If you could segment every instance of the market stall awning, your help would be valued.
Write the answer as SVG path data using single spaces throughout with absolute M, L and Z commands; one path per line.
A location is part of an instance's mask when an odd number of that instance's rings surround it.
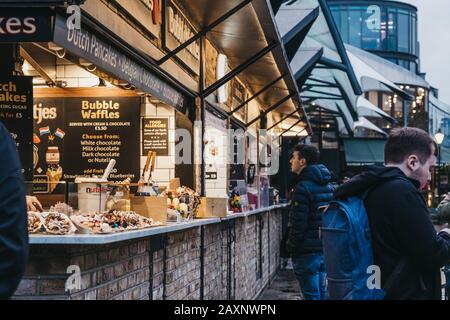
M 378 165 L 384 165 L 384 149 L 386 140 L 376 139 L 359 139 L 355 138 L 353 139 L 343 139 L 344 145 L 346 162 L 348 166 L 355 166 Z
M 275 79 L 280 79 L 258 95 L 257 99 L 267 112 L 273 106 L 278 107 L 272 112 L 289 113 L 297 109 L 302 116 L 302 109 L 295 100 L 300 100 L 298 88 L 288 61 L 280 33 L 276 25 L 270 2 L 266 0 L 255 0 L 251 1 L 239 0 L 216 1 L 206 0 L 182 0 L 181 3 L 189 12 L 202 29 L 206 28 L 215 21 L 242 4 L 246 4 L 207 33 L 206 36 L 217 49 L 228 57 L 231 68 L 245 67 L 239 74 L 240 79 L 245 82 L 253 93 L 259 92 Z M 270 49 L 252 62 L 248 59 L 259 52 L 264 52 L 265 49 Z M 290 35 L 289 40 L 295 40 L 295 35 Z

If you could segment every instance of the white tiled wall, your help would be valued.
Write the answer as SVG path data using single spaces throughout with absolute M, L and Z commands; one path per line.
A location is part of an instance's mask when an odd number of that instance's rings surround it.
M 63 81 L 67 83 L 67 87 L 93 87 L 99 85 L 99 78 L 80 66 L 71 63 L 60 59 L 58 59 L 56 69 L 56 81 Z
M 228 197 L 228 185 L 227 181 L 228 171 L 228 142 L 226 121 L 218 119 L 213 115 L 207 112 L 205 131 L 205 138 L 210 141 L 214 140 L 215 145 L 219 148 L 219 155 L 213 159 L 217 170 L 217 179 L 213 180 L 206 180 L 206 186 L 205 188 L 207 197 Z M 205 164 L 207 168 L 209 159 L 205 159 Z M 204 151 L 208 153 L 208 148 Z

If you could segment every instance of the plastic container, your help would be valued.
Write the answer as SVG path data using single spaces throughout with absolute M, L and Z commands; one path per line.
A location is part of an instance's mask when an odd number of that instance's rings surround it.
M 75 182 L 77 183 L 78 189 L 78 208 L 80 212 L 89 213 L 95 212 L 102 213 L 105 209 L 106 201 L 108 197 L 107 188 L 107 180 L 99 178 L 76 178 Z

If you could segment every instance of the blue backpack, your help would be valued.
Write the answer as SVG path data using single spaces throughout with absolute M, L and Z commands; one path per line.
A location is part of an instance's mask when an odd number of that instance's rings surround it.
M 350 197 L 346 199 L 332 201 L 324 212 L 322 220 L 321 236 L 323 244 L 324 257 L 327 274 L 328 288 L 328 298 L 332 300 L 382 300 L 385 296 L 385 291 L 372 283 L 374 272 L 380 271 L 374 268 L 374 262 L 370 226 L 364 202 L 368 193 L 373 189 L 369 189 L 359 197 Z M 384 284 L 385 290 L 389 290 L 396 278 L 407 263 L 404 258 Z M 389 180 L 398 179 L 410 182 L 406 177 L 399 176 Z

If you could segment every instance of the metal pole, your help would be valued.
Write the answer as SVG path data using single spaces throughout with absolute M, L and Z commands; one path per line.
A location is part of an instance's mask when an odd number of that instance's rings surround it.
M 206 169 L 204 161 L 205 147 L 204 140 L 206 128 L 206 123 L 205 98 L 204 94 L 200 94 L 200 102 L 201 124 L 201 142 L 202 140 L 201 147 L 200 171 L 201 177 L 200 176 L 201 187 L 201 194 L 203 197 L 206 196 L 206 180 L 205 176 L 206 172 Z M 205 53 L 204 46 L 204 39 L 205 38 L 201 37 L 200 42 L 200 72 L 199 87 L 200 93 L 202 93 L 204 89 L 205 81 L 205 61 L 204 57 Z
M 217 26 L 221 23 L 252 2 L 252 0 L 245 0 L 225 14 L 196 34 L 175 49 L 170 52 L 165 56 L 156 62 L 159 66 L 193 43 L 198 40 L 205 36 L 206 34 Z
M 439 167 L 438 178 L 438 202 L 442 201 L 441 200 L 441 146 L 439 143 L 439 164 L 438 169 Z

